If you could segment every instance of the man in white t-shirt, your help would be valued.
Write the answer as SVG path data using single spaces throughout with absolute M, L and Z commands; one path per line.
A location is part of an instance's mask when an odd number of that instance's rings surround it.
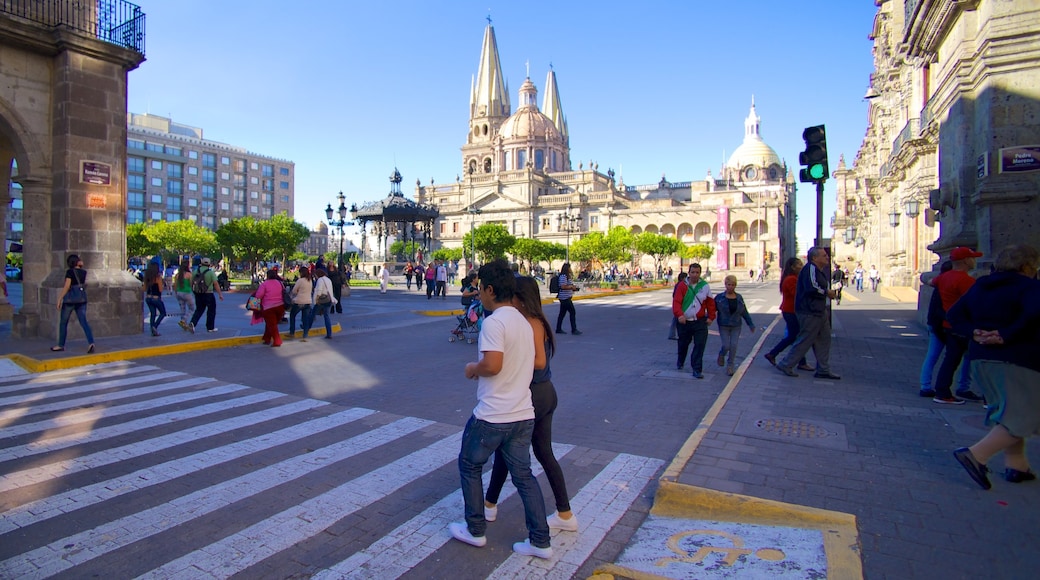
M 454 538 L 477 547 L 486 545 L 482 473 L 483 466 L 496 451 L 500 451 L 523 503 L 529 539 L 513 545 L 514 552 L 525 555 L 551 559 L 552 552 L 543 496 L 538 483 L 531 471 L 529 448 L 534 424 L 534 410 L 529 386 L 533 375 L 535 354 L 533 332 L 526 318 L 511 304 L 516 286 L 513 274 L 505 260 L 496 260 L 479 268 L 480 300 L 493 314 L 484 320 L 479 337 L 480 360 L 465 365 L 466 378 L 478 380 L 477 404 L 464 430 L 458 462 L 465 508 L 465 522 L 450 523 L 449 528 Z
M 448 270 L 443 260 L 437 260 L 437 267 L 435 276 L 436 284 L 435 296 L 440 296 L 444 301 L 446 298 L 446 288 L 448 277 Z

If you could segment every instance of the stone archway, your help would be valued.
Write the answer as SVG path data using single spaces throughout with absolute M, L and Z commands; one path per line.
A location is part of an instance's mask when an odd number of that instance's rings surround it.
M 127 74 L 143 62 L 144 14 L 134 6 L 124 22 L 108 22 L 115 27 L 99 27 L 97 6 L 86 2 L 79 10 L 14 15 L 0 12 L 0 90 L 0 162 L 8 179 L 21 185 L 24 200 L 23 221 L 23 306 L 13 317 L 12 334 L 17 337 L 55 336 L 59 312 L 54 308 L 65 278 L 65 257 L 70 253 L 80 254 L 88 270 L 89 320 L 96 337 L 141 333 L 143 322 L 139 282 L 125 272 L 126 116 Z M 83 334 L 75 323 L 69 327 L 72 338 Z M 11 175 L 11 161 L 17 161 L 17 174 Z

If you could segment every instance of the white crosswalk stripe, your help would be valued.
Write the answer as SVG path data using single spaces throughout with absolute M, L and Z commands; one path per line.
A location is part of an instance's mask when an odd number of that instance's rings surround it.
M 47 386 L 54 386 L 77 383 L 104 378 L 109 378 L 158 370 L 155 366 L 139 365 L 130 365 L 124 361 L 119 361 L 112 363 L 105 363 L 26 376 L 0 378 L 0 388 L 0 393 L 14 392 Z
M 7 465 L 0 478 L 0 577 L 94 576 L 113 569 L 128 577 L 169 578 L 296 575 L 323 578 L 395 578 L 405 575 L 444 575 L 442 550 L 457 550 L 446 525 L 463 517 L 455 463 L 461 442 L 458 427 L 359 408 L 346 408 L 232 384 L 205 385 L 215 380 L 118 365 L 99 369 L 78 379 L 66 372 L 44 373 L 5 384 L 11 396 L 0 412 L 21 411 L 0 427 L 0 465 Z M 571 467 L 581 473 L 573 482 L 571 505 L 581 524 L 581 533 L 553 532 L 554 559 L 542 561 L 497 550 L 484 550 L 490 577 L 572 577 L 641 495 L 663 464 L 662 460 L 583 449 L 599 459 L 590 463 L 580 454 Z M 500 515 L 523 513 L 514 486 L 507 485 L 500 498 Z M 339 533 L 359 516 L 370 529 L 359 538 Z M 553 450 L 564 462 L 580 448 L 557 442 Z M 171 394 L 166 386 L 177 382 L 185 392 Z M 346 541 L 346 545 L 327 551 L 324 543 Z M 174 423 L 190 419 L 193 426 L 177 430 Z M 385 519 L 380 513 L 398 513 L 403 517 Z M 134 376 L 146 379 L 112 385 Z

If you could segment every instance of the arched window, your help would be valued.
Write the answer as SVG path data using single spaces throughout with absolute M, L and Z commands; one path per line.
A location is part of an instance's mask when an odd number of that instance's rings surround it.
M 535 168 L 539 170 L 543 169 L 545 160 L 544 150 L 538 149 L 535 152 Z
M 693 237 L 694 233 L 693 226 L 687 223 L 681 223 L 678 228 L 678 238 L 685 243 L 693 242 Z
M 734 241 L 748 241 L 748 226 L 746 222 L 742 221 L 738 221 L 731 224 L 730 239 Z
M 476 160 L 471 160 L 469 164 L 469 173 L 471 174 L 475 174 L 477 170 L 477 164 Z
M 694 229 L 694 238 L 697 243 L 707 243 L 712 241 L 713 235 L 712 226 L 705 222 L 699 222 Z
M 632 226 L 630 232 L 634 235 L 638 235 L 642 232 L 642 228 L 639 226 Z
M 517 164 L 516 168 L 519 170 L 525 169 L 527 157 L 526 156 L 526 150 L 521 149 L 517 151 Z
M 484 163 L 484 172 L 487 173 L 491 173 L 492 167 L 492 163 L 490 158 L 485 158 Z
M 751 223 L 749 230 L 749 237 L 751 241 L 759 241 L 761 237 L 769 233 L 768 224 L 762 220 L 756 220 Z
M 659 233 L 658 227 L 655 225 L 651 224 L 646 226 L 645 231 L 645 232 L 650 233 Z
M 675 237 L 675 227 L 670 224 L 666 224 L 661 227 L 661 234 L 667 236 L 671 237 Z

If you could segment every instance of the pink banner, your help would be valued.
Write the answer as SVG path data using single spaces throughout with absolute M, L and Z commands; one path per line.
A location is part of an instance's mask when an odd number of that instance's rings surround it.
M 724 205 L 717 208 L 717 239 L 715 251 L 716 265 L 716 270 L 720 270 L 724 271 L 729 270 L 729 207 Z

